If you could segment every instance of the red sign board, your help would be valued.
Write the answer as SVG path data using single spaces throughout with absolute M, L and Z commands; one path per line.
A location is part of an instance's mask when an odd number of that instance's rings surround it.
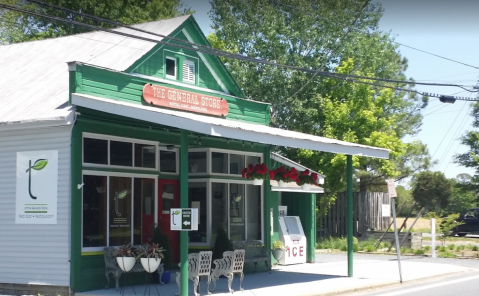
M 156 106 L 164 107 L 205 114 L 217 116 L 227 116 L 229 109 L 228 104 L 226 100 L 221 98 L 176 89 L 167 87 L 149 84 L 145 84 L 143 90 L 143 98 L 146 102 Z

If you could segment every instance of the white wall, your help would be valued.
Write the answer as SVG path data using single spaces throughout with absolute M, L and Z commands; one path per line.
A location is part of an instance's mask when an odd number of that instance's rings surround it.
M 71 126 L 48 128 L 30 130 L 0 132 L 0 283 L 33 284 L 65 286 L 69 286 L 70 280 L 70 266 L 69 262 L 70 246 L 70 160 Z M 58 150 L 58 191 L 57 224 L 49 225 L 15 224 L 16 186 L 16 151 L 37 151 L 39 150 Z

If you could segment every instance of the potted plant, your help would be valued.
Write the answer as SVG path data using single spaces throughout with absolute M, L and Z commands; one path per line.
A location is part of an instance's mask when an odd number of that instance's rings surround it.
M 134 266 L 136 262 L 136 257 L 137 253 L 136 249 L 131 246 L 131 242 L 120 247 L 116 250 L 114 251 L 112 255 L 117 258 L 116 259 L 117 263 L 121 269 L 125 272 L 129 272 Z
M 296 180 L 297 185 L 299 185 L 301 186 L 303 190 L 309 190 L 311 187 L 311 185 L 317 186 L 318 175 L 315 173 L 311 173 L 311 175 L 309 170 L 306 170 L 301 172 Z
M 155 225 L 152 239 L 152 243 L 155 243 L 163 247 L 164 250 L 163 255 L 164 255 L 163 260 L 164 271 L 161 280 L 162 283 L 168 284 L 171 278 L 171 274 L 170 269 L 171 271 L 173 256 L 171 246 L 168 235 L 164 233 L 162 233 L 161 228 Z M 160 278 L 156 282 L 160 283 Z
M 137 259 L 141 259 L 141 263 L 143 267 L 147 272 L 152 273 L 156 271 L 160 264 L 161 260 L 164 257 L 163 252 L 165 250 L 155 243 L 150 244 L 141 245 L 139 254 L 137 255 Z
M 249 180 L 253 180 L 253 184 L 256 185 L 263 185 L 263 180 L 267 179 L 268 169 L 264 163 L 260 164 L 258 164 L 254 165 L 249 163 L 248 167 L 243 169 L 242 173 L 242 177 L 247 179 Z
M 286 187 L 288 182 L 295 181 L 298 177 L 298 173 L 296 169 L 294 167 L 289 169 L 290 168 L 286 168 L 282 166 L 274 170 L 270 170 L 269 172 L 270 180 L 274 180 L 278 181 L 280 187 Z
M 283 258 L 284 252 L 286 248 L 283 242 L 279 240 L 276 240 L 272 242 L 272 254 L 274 258 L 278 261 Z

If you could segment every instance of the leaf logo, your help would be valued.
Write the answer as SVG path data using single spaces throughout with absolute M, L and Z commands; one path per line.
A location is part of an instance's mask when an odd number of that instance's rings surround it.
M 35 161 L 35 162 L 32 167 L 31 160 L 29 160 L 29 167 L 26 171 L 28 174 L 29 172 L 29 194 L 32 199 L 37 199 L 37 197 L 32 194 L 31 189 L 31 173 L 32 169 L 38 171 L 42 170 L 47 166 L 48 162 L 48 160 L 46 159 L 39 159 Z

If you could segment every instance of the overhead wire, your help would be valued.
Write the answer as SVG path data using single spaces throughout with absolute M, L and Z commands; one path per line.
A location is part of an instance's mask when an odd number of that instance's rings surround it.
M 359 79 L 378 81 L 402 84 L 413 84 L 435 86 L 449 86 L 458 87 L 470 92 L 478 92 L 466 89 L 463 85 L 449 84 L 445 84 L 423 83 L 411 81 L 407 81 L 387 79 L 371 77 L 337 73 L 322 71 L 294 66 L 281 64 L 267 60 L 253 58 L 238 54 L 231 53 L 227 51 L 214 49 L 210 47 L 204 48 L 205 46 L 163 35 L 128 26 L 127 28 L 133 28 L 137 31 L 140 30 L 145 33 L 158 36 L 167 39 L 176 41 L 185 44 L 186 42 L 189 46 L 178 44 L 174 44 L 175 47 L 213 55 L 245 61 L 263 64 L 311 73 L 316 73 L 322 76 L 344 80 L 344 81 L 360 83 L 384 88 L 388 88 L 401 91 L 412 92 L 431 97 L 440 97 L 440 95 L 423 92 L 405 88 L 367 82 Z M 171 44 L 162 40 L 158 40 L 104 28 L 71 20 L 32 11 L 0 3 L 0 7 L 11 10 L 49 19 L 68 23 L 88 28 L 94 30 L 102 31 L 110 33 L 156 43 L 159 44 Z M 60 9 L 72 12 L 82 16 L 89 17 L 114 23 L 119 26 L 125 27 L 119 23 L 73 11 L 63 8 Z M 44 3 L 39 1 L 27 0 L 36 3 Z M 467 100 L 464 98 L 455 98 L 459 100 Z M 471 101 L 476 101 L 476 99 L 471 99 Z

